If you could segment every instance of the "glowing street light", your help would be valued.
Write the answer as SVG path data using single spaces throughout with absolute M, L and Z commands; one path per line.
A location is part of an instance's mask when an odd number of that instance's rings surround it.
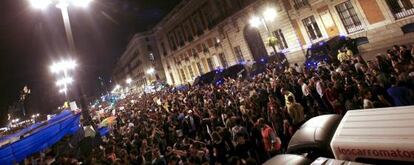
M 29 0 L 30 3 L 33 8 L 39 9 L 43 9 L 47 8 L 51 3 L 52 5 L 52 0 Z
M 72 77 L 66 77 L 59 79 L 56 83 L 56 84 L 58 87 L 63 86 L 65 86 L 69 84 L 73 83 L 73 81 L 74 81 Z
M 152 68 L 150 68 L 145 72 L 150 75 L 151 75 L 155 73 L 155 69 L 151 67 Z
M 274 20 L 277 16 L 277 11 L 273 8 L 269 8 L 271 7 L 267 8 L 266 8 L 262 14 L 263 15 L 255 16 L 251 17 L 251 18 L 249 21 L 250 26 L 254 27 L 255 28 L 259 28 L 260 25 L 264 25 L 265 28 L 268 34 L 270 41 L 270 38 L 273 38 L 273 35 L 268 26 L 267 21 L 274 21 Z M 277 51 L 275 46 L 273 44 L 272 47 L 275 54 Z
M 277 11 L 273 8 L 268 8 L 263 12 L 263 16 L 265 20 L 269 21 L 273 21 L 277 16 Z
M 63 8 L 67 8 L 71 3 L 73 6 L 82 7 L 88 7 L 89 5 L 93 0 L 29 0 L 30 3 L 33 8 L 40 9 L 45 9 L 53 3 L 56 3 L 56 7 L 61 9 Z
M 67 88 L 63 88 L 59 90 L 59 93 L 66 94 L 67 92 Z
M 76 68 L 77 66 L 77 65 L 76 61 L 75 61 L 71 59 L 67 60 L 63 60 L 59 62 L 55 63 L 53 63 L 50 67 L 51 72 L 56 74 L 61 72 L 65 72 L 64 73 L 68 71 L 68 70 L 72 70 Z
M 71 2 L 74 6 L 83 7 L 88 7 L 89 5 L 92 1 L 93 0 L 71 0 Z
M 266 8 L 262 14 L 263 15 L 256 16 L 252 16 L 250 20 L 249 19 L 249 24 L 253 27 L 258 28 L 262 23 L 266 28 L 268 30 L 269 30 L 267 25 L 266 21 L 274 21 L 274 20 L 277 16 L 277 11 L 273 8 L 269 8 L 271 7 L 267 8 Z
M 249 22 L 252 27 L 258 28 L 262 22 L 260 18 L 256 16 L 253 16 L 250 20 Z
M 129 79 L 126 79 L 126 82 L 129 86 L 132 82 L 132 79 L 131 78 L 127 78 Z
M 27 0 L 31 2 L 32 2 L 33 7 L 40 8 L 45 8 L 52 3 L 56 5 L 56 7 L 60 9 L 61 13 L 66 34 L 67 42 L 69 46 L 69 49 L 72 54 L 77 55 L 72 31 L 70 21 L 68 10 L 69 5 L 77 6 L 81 6 L 85 7 L 93 1 L 94 0 Z M 52 65 L 51 67 L 51 71 L 56 74 L 60 72 L 63 72 L 65 77 L 67 77 L 67 71 L 75 68 L 76 66 L 76 62 L 72 60 L 69 60 L 69 61 L 61 63 L 57 63 L 56 65 Z M 81 97 L 80 101 L 81 101 L 82 116 L 83 116 L 85 120 L 84 123 L 86 125 L 95 125 L 91 120 L 91 118 L 87 110 L 85 98 L 83 96 L 81 88 L 79 86 L 79 94 Z

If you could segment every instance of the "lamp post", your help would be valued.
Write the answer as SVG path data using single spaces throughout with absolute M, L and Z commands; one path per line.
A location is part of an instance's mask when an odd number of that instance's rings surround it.
M 255 28 L 259 28 L 260 25 L 263 25 L 268 33 L 269 41 L 273 35 L 268 26 L 267 21 L 268 21 L 272 22 L 277 16 L 277 12 L 274 8 L 270 8 L 270 7 L 266 9 L 265 9 L 263 13 L 258 15 L 259 16 L 252 16 L 249 21 L 250 26 L 254 27 Z M 270 44 L 273 49 L 274 53 L 276 54 L 277 51 L 275 46 L 274 44 Z
M 49 6 L 53 4 L 55 4 L 57 8 L 59 8 L 61 12 L 64 24 L 67 40 L 69 47 L 70 51 L 73 55 L 77 56 L 75 45 L 69 18 L 68 9 L 69 5 L 71 5 L 79 7 L 86 7 L 94 0 L 29 0 L 33 7 L 39 9 L 45 9 Z M 80 85 L 78 83 L 77 87 L 80 95 L 80 102 L 82 111 L 82 115 L 84 119 L 84 125 L 94 125 L 95 128 L 95 126 L 89 113 L 87 110 L 87 105 Z
M 152 66 L 151 68 L 147 69 L 146 74 L 150 75 L 150 79 L 152 80 L 152 76 L 154 75 L 155 71 L 155 70 Z
M 53 74 L 60 75 L 58 74 L 63 74 L 63 77 L 57 80 L 55 85 L 62 88 L 59 91 L 59 93 L 63 93 L 65 95 L 66 101 L 70 101 L 69 100 L 67 93 L 68 89 L 68 85 L 73 83 L 74 81 L 72 77 L 68 75 L 70 71 L 75 69 L 77 66 L 77 65 L 76 61 L 75 61 L 71 59 L 67 60 L 62 60 L 56 63 L 54 63 L 50 66 L 50 70 Z
M 131 86 L 132 80 L 131 78 L 127 78 L 126 80 L 127 86 L 126 90 L 127 88 L 126 92 L 128 92 L 128 94 L 132 93 L 132 89 L 133 90 Z

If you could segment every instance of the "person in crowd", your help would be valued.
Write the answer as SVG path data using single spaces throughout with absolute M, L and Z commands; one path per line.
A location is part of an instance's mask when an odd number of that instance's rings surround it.
M 348 60 L 352 59 L 354 56 L 354 54 L 352 50 L 347 47 L 345 47 L 346 56 Z
M 341 51 L 343 50 L 338 50 L 338 52 L 337 59 L 340 60 L 338 61 L 342 63 L 346 61 L 347 59 L 348 61 L 348 57 L 346 53 L 347 52 Z
M 287 111 L 289 115 L 291 120 L 291 124 L 294 128 L 295 131 L 305 120 L 305 118 L 304 109 L 302 105 L 296 102 L 292 96 L 289 96 L 288 99 L 288 101 L 292 102 L 292 105 L 288 107 L 287 106 Z
M 257 122 L 257 126 L 261 129 L 261 133 L 263 140 L 264 147 L 268 157 L 274 156 L 281 148 L 281 141 L 274 129 L 270 127 L 270 126 L 266 124 L 264 119 L 263 118 L 259 118 Z

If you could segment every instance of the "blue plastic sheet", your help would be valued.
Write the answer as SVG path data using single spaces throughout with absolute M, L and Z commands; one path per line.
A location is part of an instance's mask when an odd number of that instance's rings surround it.
M 76 114 L 76 115 L 69 111 L 63 111 L 63 112 L 50 119 L 45 125 L 38 128 L 36 127 L 31 130 L 27 130 L 25 132 L 34 131 L 26 137 L 25 137 L 11 144 L 6 145 L 0 148 L 0 164 L 12 164 L 20 162 L 29 156 L 33 154 L 41 151 L 53 145 L 59 141 L 65 136 L 68 135 L 73 134 L 78 131 L 79 127 L 80 118 L 80 114 Z M 16 134 L 12 134 L 9 138 L 18 136 Z M 20 136 L 25 135 L 19 132 Z
M 99 133 L 101 137 L 106 136 L 108 135 L 110 130 L 109 129 L 108 127 L 102 127 L 98 129 Z

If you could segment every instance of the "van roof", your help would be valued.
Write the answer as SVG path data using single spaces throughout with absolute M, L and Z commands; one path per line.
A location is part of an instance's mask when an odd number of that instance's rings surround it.
M 348 111 L 342 120 L 337 129 L 331 142 L 331 146 L 337 159 L 352 160 L 358 158 L 375 158 L 389 160 L 393 160 L 414 161 L 414 106 L 408 106 L 404 107 L 398 107 L 384 108 L 365 110 L 358 110 Z M 407 151 L 407 155 L 401 154 L 399 156 L 399 152 L 404 153 L 402 152 Z

